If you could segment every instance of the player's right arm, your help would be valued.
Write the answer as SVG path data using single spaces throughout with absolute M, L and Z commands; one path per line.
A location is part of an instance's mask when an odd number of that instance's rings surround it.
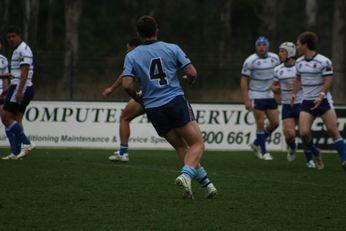
M 143 102 L 142 97 L 140 92 L 136 91 L 133 84 L 134 80 L 135 79 L 131 76 L 124 76 L 122 82 L 122 86 L 129 96 L 135 100 L 137 102 L 141 104 L 143 104 Z
M 249 97 L 249 92 L 248 94 L 249 88 L 249 78 L 245 76 L 241 76 L 241 89 L 242 97 L 244 102 L 245 108 L 249 111 L 253 110 L 252 109 L 252 103 Z
M 120 75 L 112 85 L 108 87 L 103 90 L 102 94 L 104 97 L 108 96 L 112 93 L 121 85 L 122 85 L 122 76 Z
M 280 82 L 274 79 L 272 84 L 272 88 L 271 86 L 273 92 L 276 94 L 280 94 L 281 92 L 280 86 Z
M 197 77 L 197 71 L 193 65 L 192 64 L 188 64 L 183 70 L 183 74 L 185 74 L 181 77 L 190 84 L 192 84 L 196 81 Z
M 297 76 L 293 84 L 292 93 L 291 91 L 290 102 L 292 106 L 294 104 L 296 99 L 296 95 L 299 90 L 301 86 L 301 80 L 299 76 Z

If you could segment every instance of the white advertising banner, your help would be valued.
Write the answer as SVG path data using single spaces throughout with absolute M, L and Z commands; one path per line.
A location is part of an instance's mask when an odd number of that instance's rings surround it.
M 66 147 L 99 148 L 117 148 L 120 142 L 118 130 L 121 111 L 127 103 L 121 102 L 77 102 L 55 101 L 32 101 L 27 110 L 23 122 L 25 130 L 31 140 L 39 147 Z M 249 150 L 249 145 L 255 138 L 255 128 L 254 119 L 252 113 L 245 110 L 244 106 L 239 104 L 192 104 L 196 118 L 202 130 L 205 141 L 206 149 L 211 150 Z M 129 142 L 129 147 L 140 149 L 164 149 L 171 148 L 165 140 L 165 139 L 158 136 L 145 114 L 133 120 L 130 125 L 131 129 L 131 136 Z M 284 144 L 280 126 L 273 134 L 269 143 L 268 149 L 273 150 L 283 150 Z M 8 144 L 6 137 L 3 132 L 0 141 L 0 146 L 7 146 Z

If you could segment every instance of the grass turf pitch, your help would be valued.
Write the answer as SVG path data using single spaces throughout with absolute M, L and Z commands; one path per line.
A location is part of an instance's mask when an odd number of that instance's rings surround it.
M 204 156 L 202 162 L 208 173 L 209 178 L 213 181 L 219 192 L 218 198 L 210 200 L 204 198 L 204 192 L 197 183 L 193 181 L 194 201 L 184 200 L 174 183 L 181 166 L 174 151 L 130 150 L 130 163 L 113 163 L 107 160 L 111 150 L 63 149 L 36 149 L 26 159 L 15 161 L 0 160 L 0 230 L 178 230 L 182 229 L 191 230 L 346 230 L 346 173 L 342 170 L 337 154 L 324 154 L 326 168 L 321 171 L 306 168 L 303 154 L 299 153 L 296 160 L 291 163 L 287 163 L 285 153 L 273 153 L 274 161 L 257 160 L 252 152 L 217 152 L 207 151 Z M 7 153 L 8 149 L 0 149 L 0 153 Z

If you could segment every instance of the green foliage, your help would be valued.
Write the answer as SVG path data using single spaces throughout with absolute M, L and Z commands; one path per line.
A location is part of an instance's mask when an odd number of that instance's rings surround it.
M 203 191 L 195 181 L 193 187 L 196 199 L 192 201 L 182 199 L 180 194 L 173 182 L 179 173 L 180 166 L 176 154 L 171 151 L 130 151 L 130 163 L 112 163 L 106 159 L 113 151 L 101 150 L 63 149 L 36 149 L 26 159 L 19 161 L 0 161 L 1 186 L 0 195 L 0 230 L 167 230 L 312 230 L 344 230 L 346 223 L 344 216 L 344 207 L 346 202 L 344 194 L 346 187 L 344 183 L 345 175 L 336 154 L 324 154 L 326 168 L 321 171 L 306 169 L 303 154 L 299 154 L 294 162 L 288 164 L 284 153 L 274 153 L 275 161 L 259 161 L 251 152 L 215 152 L 207 151 L 203 159 L 203 164 L 219 191 L 219 197 L 214 200 L 205 199 Z M 8 150 L 2 149 L 2 153 Z

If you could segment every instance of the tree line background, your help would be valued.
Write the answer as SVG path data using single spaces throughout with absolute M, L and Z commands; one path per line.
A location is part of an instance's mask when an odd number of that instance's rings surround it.
M 187 53 L 199 72 L 199 78 L 194 86 L 184 86 L 190 100 L 194 102 L 242 102 L 239 85 L 241 67 L 246 57 L 255 51 L 254 41 L 260 34 L 270 38 L 270 50 L 276 53 L 280 44 L 285 41 L 295 42 L 298 35 L 302 32 L 308 30 L 316 32 L 319 37 L 319 52 L 331 58 L 334 64 L 335 78 L 333 92 L 336 103 L 343 103 L 345 99 L 344 89 L 345 85 L 345 67 L 346 62 L 345 25 L 346 0 L 283 0 L 279 1 L 267 0 L 220 0 L 216 1 L 200 0 L 119 0 L 115 1 L 103 0 L 0 0 L 0 34 L 4 39 L 4 31 L 8 25 L 16 25 L 22 28 L 24 38 L 33 50 L 35 66 L 34 82 L 36 94 L 35 99 L 48 100 L 127 100 L 128 96 L 120 89 L 107 99 L 102 98 L 101 93 L 104 88 L 112 83 L 122 71 L 123 60 L 126 53 L 126 42 L 135 36 L 135 22 L 141 15 L 152 15 L 157 19 L 160 30 L 160 40 L 176 43 Z M 11 51 L 5 43 L 5 48 L 2 52 L 10 59 Z

